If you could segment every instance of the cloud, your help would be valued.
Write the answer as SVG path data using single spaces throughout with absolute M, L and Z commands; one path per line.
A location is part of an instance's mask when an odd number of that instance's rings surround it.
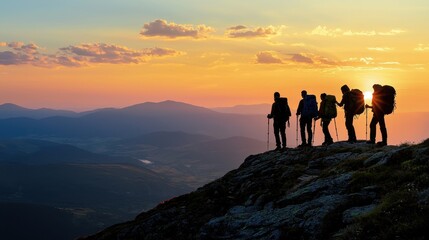
M 270 51 L 263 51 L 256 54 L 256 62 L 262 64 L 282 64 L 283 62 L 274 52 Z
M 304 63 L 312 64 L 315 62 L 309 57 L 307 57 L 301 54 L 291 54 L 292 56 L 293 57 L 289 60 L 295 61 L 293 62 Z
M 414 51 L 418 51 L 420 52 L 425 51 L 429 51 L 429 44 L 418 44 L 418 45 L 415 49 L 414 47 Z
M 242 25 L 238 25 L 238 26 L 229 27 L 226 33 L 229 38 L 266 38 L 278 35 L 282 34 L 281 33 L 281 31 L 285 26 L 274 27 L 274 26 L 252 28 L 248 28 L 248 27 Z
M 347 36 L 373 36 L 377 35 L 377 32 L 373 31 L 364 31 L 354 32 L 350 30 L 343 32 L 342 35 Z
M 173 22 L 168 23 L 166 20 L 158 19 L 152 22 L 144 24 L 143 28 L 140 33 L 143 37 L 162 37 L 171 39 L 180 38 L 195 38 L 193 39 L 207 38 L 210 33 L 214 32 L 213 28 L 203 25 L 199 25 L 195 26 L 186 24 L 177 24 Z
M 24 54 L 12 52 L 13 51 L 3 51 L 5 52 L 0 52 L 0 65 L 16 65 L 29 63 L 31 61 L 32 57 Z
M 386 47 L 369 47 L 368 50 L 373 51 L 385 52 L 393 50 L 392 48 Z
M 6 47 L 7 45 L 7 43 L 5 42 L 0 42 L 0 47 Z
M 335 37 L 339 35 L 343 31 L 339 28 L 333 29 L 329 29 L 325 26 L 321 26 L 319 25 L 308 34 L 313 35 L 317 35 L 324 36 Z
M 111 44 L 99 43 L 83 44 L 61 48 L 59 50 L 56 54 L 49 54 L 41 53 L 38 46 L 34 44 L 25 44 L 18 42 L 7 43 L 9 51 L 0 52 L 0 65 L 19 65 L 28 64 L 43 67 L 51 67 L 60 66 L 73 67 L 86 66 L 90 64 L 136 64 L 145 62 L 155 57 L 177 56 L 184 53 L 172 49 L 164 48 L 148 48 L 141 50 L 135 50 L 122 46 Z
M 407 32 L 406 31 L 399 29 L 393 29 L 387 32 L 379 32 L 378 35 L 387 36 L 392 36 L 397 35 L 403 33 Z
M 130 63 L 138 64 L 146 61 L 153 57 L 161 57 L 182 55 L 182 53 L 173 49 L 163 48 L 148 48 L 141 50 L 134 50 L 123 46 L 101 43 L 94 43 L 92 44 L 81 44 L 60 49 L 60 56 L 62 60 L 59 64 L 68 66 L 85 65 L 92 63 L 122 64 L 132 64 Z
M 243 25 L 239 25 L 232 27 L 228 28 L 228 30 L 235 30 L 236 31 L 246 29 L 247 27 Z
M 398 69 L 397 66 L 401 65 L 401 63 L 394 61 L 378 62 L 372 57 L 367 56 L 365 57 L 356 57 L 343 60 L 339 60 L 321 55 L 316 53 L 307 52 L 291 53 L 283 53 L 271 51 L 263 51 L 265 52 L 260 52 L 256 55 L 258 64 L 281 64 L 281 66 L 305 69 L 325 69 L 334 71 L 344 69 L 348 69 L 360 71 L 369 70 Z
M 180 53 L 176 51 L 171 49 L 157 48 L 150 48 L 142 50 L 136 50 L 130 49 L 126 47 L 110 44 L 100 43 L 96 43 L 92 44 L 83 44 L 75 46 L 71 46 L 64 48 L 60 48 L 61 56 L 67 56 L 79 62 L 86 63 L 108 63 L 115 64 L 126 63 L 124 64 L 132 63 L 136 63 L 145 62 L 149 56 L 156 56 L 158 57 L 179 55 Z
M 346 31 L 340 28 L 331 28 L 331 29 L 325 26 L 320 26 L 320 25 L 307 34 L 311 35 L 315 35 L 331 37 L 348 36 L 393 36 L 406 32 L 406 31 L 399 29 L 393 29 L 389 31 L 385 32 L 378 32 L 373 30 L 369 31 L 356 31 L 348 30 Z

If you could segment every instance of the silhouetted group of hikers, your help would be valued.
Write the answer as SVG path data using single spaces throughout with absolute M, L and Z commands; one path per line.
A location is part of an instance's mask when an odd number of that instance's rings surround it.
M 381 131 L 382 139 L 377 145 L 382 146 L 387 145 L 387 131 L 385 121 L 385 115 L 392 113 L 395 107 L 395 101 L 396 91 L 392 86 L 386 85 L 373 84 L 372 105 L 365 104 L 364 94 L 359 89 L 350 89 L 347 85 L 341 86 L 342 97 L 341 102 L 337 101 L 335 96 L 322 93 L 320 96 L 321 101 L 319 109 L 315 95 L 309 95 L 304 89 L 301 93 L 302 98 L 299 103 L 296 114 L 298 119 L 300 115 L 299 122 L 302 143 L 297 147 L 311 147 L 313 143 L 313 135 L 312 125 L 314 120 L 313 130 L 315 127 L 315 122 L 320 118 L 325 139 L 322 145 L 327 146 L 334 142 L 329 130 L 329 125 L 333 119 L 337 118 L 337 106 L 344 107 L 345 117 L 345 124 L 348 134 L 348 143 L 357 143 L 356 133 L 353 124 L 354 116 L 361 114 L 368 108 L 372 109 L 373 115 L 370 125 L 370 137 L 367 144 L 376 144 L 376 127 L 378 123 Z M 271 113 L 267 115 L 267 119 L 274 119 L 273 128 L 274 126 L 274 134 L 276 141 L 276 150 L 282 149 L 286 149 L 286 123 L 290 127 L 289 120 L 292 114 L 288 104 L 287 98 L 281 97 L 279 92 L 274 92 L 274 103 L 272 104 Z M 298 120 L 297 122 L 297 143 L 298 141 Z

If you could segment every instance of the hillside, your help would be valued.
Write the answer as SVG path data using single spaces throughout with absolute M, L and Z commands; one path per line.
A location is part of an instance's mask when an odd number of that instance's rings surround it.
M 91 237 L 81 238 L 86 240 L 97 239 L 427 239 L 429 235 L 427 224 L 429 220 L 429 139 L 418 145 L 387 146 L 380 148 L 362 143 L 358 144 L 336 143 L 328 147 L 317 147 L 310 149 L 289 149 L 283 152 L 273 151 L 251 156 L 237 169 L 193 192 L 162 203 L 152 210 L 140 214 L 134 220 L 113 226 Z

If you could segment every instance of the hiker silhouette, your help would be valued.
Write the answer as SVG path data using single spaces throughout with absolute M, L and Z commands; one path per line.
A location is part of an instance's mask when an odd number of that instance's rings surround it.
M 289 119 L 291 115 L 290 109 L 288 105 L 287 98 L 281 98 L 279 92 L 275 92 L 274 95 L 274 103 L 272 104 L 271 113 L 267 115 L 268 120 L 269 119 L 274 119 L 273 127 L 274 129 L 274 134 L 276 141 L 276 150 L 282 149 L 281 148 L 281 147 L 286 148 L 287 143 L 286 134 L 286 121 L 290 127 Z M 281 136 L 281 142 L 280 139 L 280 134 Z
M 373 84 L 373 91 L 374 89 L 372 100 L 372 106 L 367 105 L 364 107 L 372 109 L 373 115 L 370 125 L 370 140 L 366 142 L 370 144 L 375 144 L 376 136 L 376 125 L 379 123 L 381 133 L 382 137 L 382 141 L 378 142 L 377 145 L 383 146 L 387 145 L 387 131 L 385 121 L 385 114 L 390 114 L 393 110 L 395 106 L 394 100 L 396 93 L 393 87 L 389 86 L 382 86 L 378 84 Z
M 302 144 L 297 147 L 313 146 L 312 145 L 312 141 L 313 137 L 312 130 L 312 124 L 313 118 L 316 118 L 318 114 L 317 105 L 316 99 L 314 95 L 308 95 L 306 90 L 303 90 L 301 93 L 302 98 L 299 103 L 296 114 L 297 116 L 301 115 L 300 119 L 299 119 L 301 135 Z M 307 143 L 306 138 L 305 129 L 307 129 L 308 137 L 308 141 Z
M 337 114 L 336 109 L 336 103 L 335 96 L 329 95 L 329 97 L 328 98 L 326 93 L 322 93 L 320 96 L 321 100 L 318 117 L 314 120 L 322 119 L 321 122 L 322 127 L 324 135 L 324 141 L 321 146 L 324 146 L 329 145 L 333 143 L 333 140 L 330 134 L 329 129 L 329 125 L 333 117 L 334 118 L 335 118 Z
M 355 112 L 351 110 L 351 93 L 350 89 L 347 85 L 343 85 L 341 88 L 342 94 L 343 94 L 342 99 L 340 103 L 336 102 L 338 106 L 343 107 L 344 105 L 345 117 L 345 123 L 348 133 L 348 140 L 346 140 L 350 143 L 354 143 L 358 141 L 357 140 L 355 130 L 353 124 L 353 120 L 355 113 Z

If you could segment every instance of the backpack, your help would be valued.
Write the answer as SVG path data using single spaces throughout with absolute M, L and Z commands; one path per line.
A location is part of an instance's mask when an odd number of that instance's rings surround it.
M 336 118 L 337 116 L 336 101 L 336 97 L 332 95 L 327 95 L 325 101 L 325 105 L 323 111 L 323 117 L 330 118 Z
M 318 116 L 318 109 L 317 105 L 316 96 L 314 95 L 307 95 L 303 100 L 303 108 L 301 114 L 302 117 L 308 117 L 313 118 Z
M 347 110 L 348 111 L 352 112 L 355 115 L 361 114 L 364 112 L 365 108 L 365 102 L 363 92 L 358 89 L 352 89 L 349 93 L 349 106 Z
M 384 85 L 382 88 L 380 95 L 381 109 L 382 110 L 384 114 L 391 114 L 394 110 L 396 107 L 395 97 L 396 95 L 396 91 L 393 87 L 388 85 Z
M 291 112 L 288 103 L 288 99 L 286 98 L 279 98 L 277 101 L 278 104 L 277 105 L 279 113 L 282 119 L 286 120 L 287 121 L 291 115 Z

